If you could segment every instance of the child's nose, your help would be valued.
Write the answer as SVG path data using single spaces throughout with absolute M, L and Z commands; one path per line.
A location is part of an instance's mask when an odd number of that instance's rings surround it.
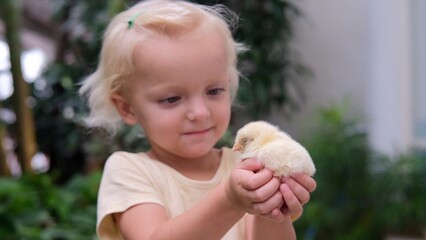
M 189 107 L 188 112 L 188 119 L 192 121 L 197 120 L 203 120 L 209 117 L 210 115 L 210 111 L 207 104 L 204 99 L 195 99 Z

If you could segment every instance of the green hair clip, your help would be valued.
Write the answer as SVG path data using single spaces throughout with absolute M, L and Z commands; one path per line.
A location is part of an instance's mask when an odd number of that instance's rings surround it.
M 136 14 L 127 22 L 128 24 L 128 29 L 131 29 L 134 25 L 135 21 L 141 14 L 141 12 L 140 12 Z

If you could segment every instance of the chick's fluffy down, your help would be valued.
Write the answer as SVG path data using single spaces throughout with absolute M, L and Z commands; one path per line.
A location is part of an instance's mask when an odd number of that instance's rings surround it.
M 293 139 L 286 133 L 280 130 L 279 128 L 264 121 L 256 121 L 247 124 L 238 131 L 233 149 L 242 153 L 241 157 L 242 159 L 251 158 L 255 158 L 266 166 L 265 167 L 273 171 L 275 176 L 289 176 L 296 173 L 304 173 L 313 176 L 316 170 L 313 162 L 307 150 L 300 144 Z

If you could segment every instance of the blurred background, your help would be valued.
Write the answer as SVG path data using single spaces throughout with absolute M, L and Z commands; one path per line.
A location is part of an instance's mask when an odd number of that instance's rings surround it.
M 420 0 L 286 0 L 199 0 L 194 2 L 209 4 L 222 3 L 240 15 L 239 27 L 233 30 L 235 38 L 250 47 L 250 51 L 241 55 L 239 66 L 243 76 L 230 128 L 217 146 L 231 145 L 236 130 L 250 120 L 263 119 L 280 126 L 308 149 L 317 165 L 316 179 L 318 187 L 305 207 L 304 214 L 295 224 L 299 239 L 426 239 L 426 1 Z M 88 131 L 81 122 L 88 110 L 83 99 L 77 94 L 80 82 L 96 68 L 103 30 L 113 16 L 138 1 L 132 0 L 1 0 L 0 6 L 0 239 L 96 239 L 96 198 L 103 165 L 110 154 L 115 150 L 142 151 L 149 147 L 140 129 L 124 127 L 113 139 L 106 138 L 102 130 Z

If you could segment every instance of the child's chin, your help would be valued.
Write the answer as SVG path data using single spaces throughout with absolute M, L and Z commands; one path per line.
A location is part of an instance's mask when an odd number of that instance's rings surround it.
M 195 146 L 190 149 L 187 149 L 184 153 L 185 157 L 189 159 L 192 159 L 201 158 L 207 155 L 213 150 L 213 146 L 211 145 L 207 145 L 209 146 Z

